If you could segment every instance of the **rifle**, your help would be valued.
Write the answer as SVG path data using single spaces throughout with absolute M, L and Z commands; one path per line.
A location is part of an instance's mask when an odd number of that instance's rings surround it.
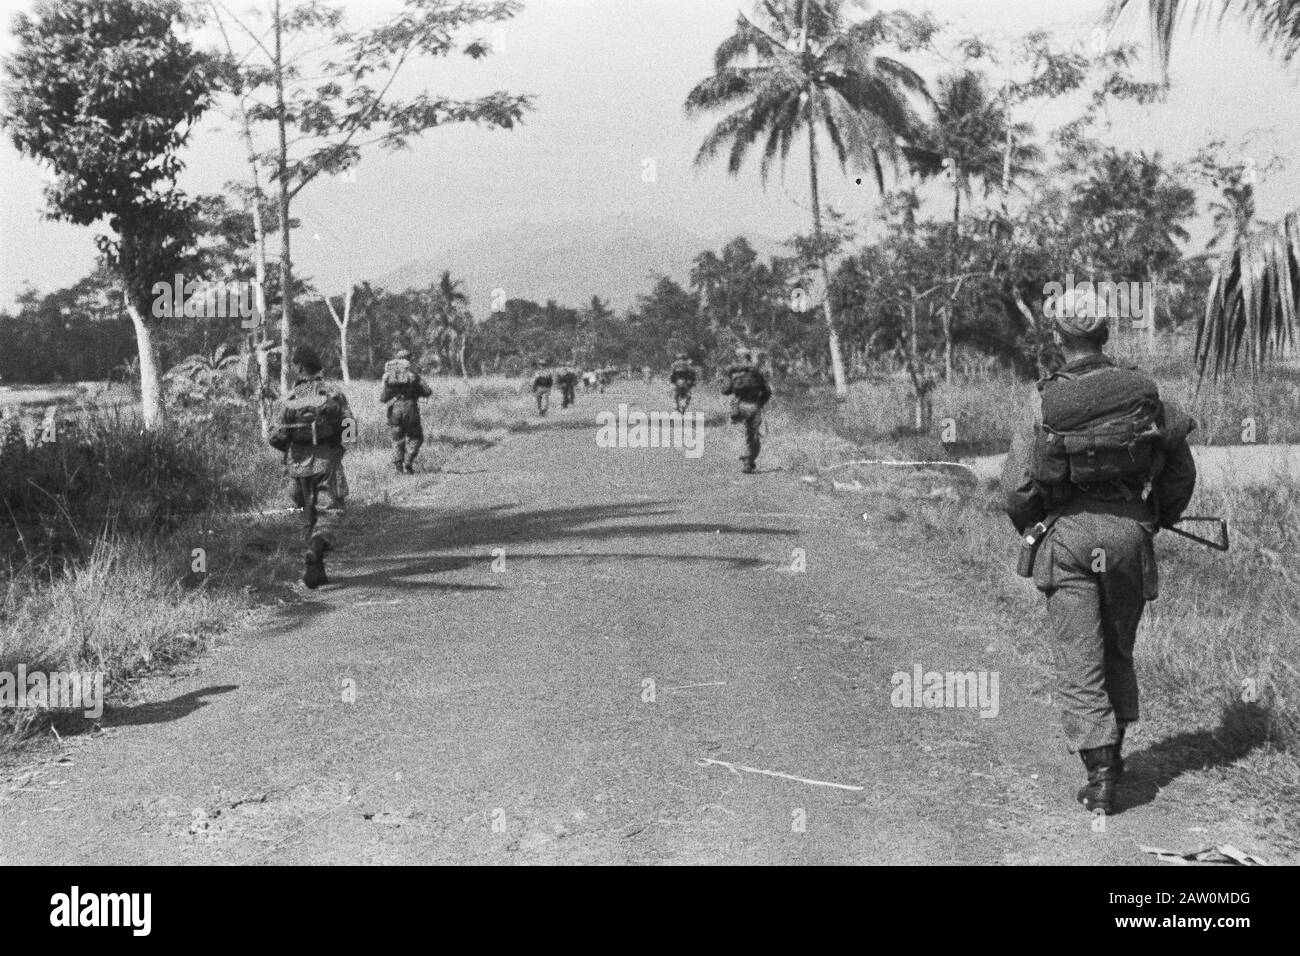
M 1174 526 L 1167 526 L 1167 530 L 1218 551 L 1227 552 L 1230 545 L 1228 527 L 1226 519 L 1215 517 L 1189 516 L 1180 519 L 1179 524 L 1189 522 L 1206 523 L 1217 522 L 1219 529 L 1219 540 L 1215 541 L 1204 538 Z

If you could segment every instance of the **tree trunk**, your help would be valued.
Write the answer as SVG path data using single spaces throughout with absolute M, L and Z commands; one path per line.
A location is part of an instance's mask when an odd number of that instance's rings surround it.
M 953 337 L 954 315 L 956 307 L 955 297 L 952 297 L 944 309 L 942 315 L 942 329 L 944 340 L 944 381 L 950 383 L 953 378 Z M 949 252 L 949 281 L 956 281 L 957 263 L 957 252 L 959 237 L 961 186 L 960 180 L 955 178 L 954 187 L 953 231 Z
M 831 282 L 827 259 L 821 247 L 823 234 L 820 207 L 817 168 L 817 153 L 811 108 L 809 107 L 808 126 L 810 173 L 810 187 L 814 225 L 814 238 L 818 248 L 819 263 L 824 285 L 823 310 L 828 332 L 828 342 L 836 397 L 841 400 L 846 399 L 848 392 L 839 334 L 836 328 L 830 301 Z
M 1157 277 L 1153 274 L 1149 274 L 1150 292 L 1149 301 L 1145 303 L 1146 325 L 1146 341 L 1149 352 L 1154 354 L 1156 343 L 1156 308 L 1158 299 L 1156 294 L 1157 286 Z
M 140 368 L 141 408 L 143 423 L 146 429 L 153 430 L 163 421 L 163 410 L 158 358 L 152 331 L 143 308 L 129 292 L 124 295 L 126 309 L 132 321 L 136 334 Z
M 270 427 L 265 392 L 269 376 L 269 354 L 267 345 L 266 316 L 266 233 L 262 213 L 263 192 L 261 187 L 256 148 L 251 131 L 251 122 L 247 109 L 246 97 L 240 96 L 237 100 L 238 116 L 253 188 L 252 214 L 255 244 L 254 264 L 255 276 L 255 323 L 250 336 L 256 371 L 255 394 L 254 398 L 261 434 L 264 441 L 270 438 Z M 213 3 L 213 13 L 232 59 L 234 55 L 219 8 Z
M 290 241 L 289 191 L 287 177 L 287 142 L 282 51 L 282 24 L 279 0 L 276 0 L 274 8 L 274 66 L 276 97 L 276 121 L 278 135 L 277 168 L 279 207 L 279 226 L 281 237 L 280 264 L 281 290 L 281 361 L 280 380 L 281 394 L 286 397 L 290 391 L 292 297 Z

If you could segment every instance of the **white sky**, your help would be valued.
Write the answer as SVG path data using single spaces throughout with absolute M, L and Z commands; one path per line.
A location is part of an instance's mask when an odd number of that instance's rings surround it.
M 551 223 L 557 232 L 624 215 L 664 218 L 705 234 L 753 233 L 781 239 L 807 227 L 806 167 L 792 163 L 784 183 L 775 175 L 764 193 L 754 170 L 732 180 L 721 163 L 697 173 L 691 162 L 709 123 L 687 120 L 680 108 L 688 89 L 711 71 L 712 50 L 731 31 L 739 0 L 526 0 L 524 11 L 498 36 L 499 54 L 475 64 L 463 57 L 411 73 L 410 83 L 460 95 L 502 89 L 536 94 L 538 108 L 512 133 L 454 126 L 430 131 L 403 154 L 368 153 L 353 183 L 323 178 L 305 189 L 294 209 L 305 227 L 295 235 L 295 258 L 302 273 L 325 280 L 347 269 L 354 278 L 378 277 L 454 237 L 519 223 Z M 1300 132 L 1281 118 L 1296 115 L 1300 88 L 1241 33 L 1233 30 L 1190 41 L 1174 59 L 1175 91 L 1165 104 L 1116 112 L 1112 138 L 1119 146 L 1161 151 L 1170 159 L 1183 159 L 1213 134 L 1236 142 L 1254 131 L 1254 154 L 1296 155 Z M 42 219 L 42 172 L 3 139 L 0 157 L 0 307 L 9 306 L 25 281 L 47 292 L 85 274 L 94 260 L 93 231 Z M 1052 30 L 1060 40 L 1085 42 L 1100 21 L 1105 0 L 901 0 L 876 6 L 932 11 L 966 31 L 1007 38 L 1037 27 Z M 182 186 L 189 192 L 213 192 L 245 171 L 233 123 L 214 110 L 191 139 Z M 878 198 L 872 186 L 858 186 L 826 167 L 829 200 L 851 216 L 872 216 Z M 1292 167 L 1263 184 L 1260 214 L 1272 219 L 1300 203 L 1300 170 Z M 346 1 L 352 24 L 364 24 L 396 0 Z M 13 49 L 8 19 L 31 2 L 0 0 L 0 53 Z M 1057 105 L 1038 118 L 1040 129 L 1070 117 Z M 655 160 L 657 182 L 642 182 L 643 161 Z M 232 0 L 236 12 L 252 10 L 252 0 Z M 942 216 L 947 200 L 938 198 L 929 212 Z M 1130 37 L 1145 42 L 1145 30 Z

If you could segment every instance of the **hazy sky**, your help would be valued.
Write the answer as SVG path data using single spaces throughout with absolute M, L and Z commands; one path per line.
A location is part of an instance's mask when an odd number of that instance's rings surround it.
M 476 63 L 462 57 L 411 73 L 411 83 L 458 95 L 502 89 L 536 94 L 537 108 L 515 132 L 452 127 L 430 131 L 404 153 L 368 153 L 352 182 L 320 179 L 302 192 L 294 210 L 304 225 L 294 236 L 297 267 L 321 285 L 378 276 L 459 236 L 522 222 L 551 222 L 557 233 L 614 216 L 661 217 L 705 234 L 757 233 L 780 239 L 808 226 L 806 166 L 793 162 L 784 180 L 775 175 L 764 192 L 754 171 L 731 180 L 722 163 L 697 172 L 691 164 L 708 122 L 686 120 L 681 104 L 692 85 L 711 71 L 712 50 L 730 31 L 742 0 L 526 0 L 524 11 L 497 35 L 498 55 Z M 1294 157 L 1300 133 L 1281 118 L 1296 116 L 1300 87 L 1239 32 L 1231 30 L 1184 45 L 1174 61 L 1174 91 L 1167 103 L 1115 112 L 1112 139 L 1120 146 L 1162 151 L 1171 159 L 1184 158 L 1213 134 L 1235 142 L 1253 133 L 1252 151 L 1261 163 L 1269 152 Z M 25 281 L 46 292 L 77 280 L 94 262 L 93 230 L 42 220 L 42 171 L 18 155 L 6 137 L 0 147 L 0 306 L 8 306 Z M 1005 39 L 1035 28 L 1050 29 L 1063 41 L 1085 42 L 1100 21 L 1104 0 L 904 0 L 875 6 L 931 11 L 963 30 Z M 189 166 L 181 185 L 189 192 L 212 192 L 245 173 L 233 123 L 214 110 L 195 134 L 184 156 Z M 878 200 L 873 185 L 858 186 L 827 166 L 829 200 L 851 216 L 869 216 Z M 1261 214 L 1270 219 L 1300 203 L 1300 166 L 1294 164 L 1261 188 Z M 345 3 L 352 23 L 362 25 L 396 5 L 395 0 Z M 8 20 L 31 3 L 0 0 L 5 25 L 0 52 L 13 49 Z M 1070 117 L 1059 105 L 1036 117 L 1041 129 Z M 647 158 L 655 163 L 656 182 L 642 181 Z M 233 0 L 237 13 L 253 9 L 248 0 Z

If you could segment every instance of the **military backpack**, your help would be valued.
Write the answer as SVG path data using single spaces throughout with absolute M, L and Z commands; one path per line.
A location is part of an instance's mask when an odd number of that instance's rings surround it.
M 409 361 L 404 359 L 394 359 L 386 363 L 382 379 L 383 383 L 392 386 L 405 386 L 414 385 L 418 377 L 413 370 Z
M 744 401 L 758 401 L 763 391 L 764 380 L 761 374 L 756 369 L 747 367 L 731 372 L 731 392 L 740 399 Z
M 1118 488 L 1144 484 L 1154 474 L 1163 437 L 1163 410 L 1154 381 L 1134 370 L 1109 365 L 1081 373 L 1059 372 L 1041 385 L 1043 416 L 1035 438 L 1033 465 L 1034 483 L 1051 503 L 1069 497 L 1075 487 L 1109 486 Z
M 297 388 L 283 403 L 282 419 L 278 429 L 279 437 L 290 445 L 319 445 L 337 437 L 342 433 L 343 425 L 342 411 L 332 394 L 321 387 L 310 390 Z

